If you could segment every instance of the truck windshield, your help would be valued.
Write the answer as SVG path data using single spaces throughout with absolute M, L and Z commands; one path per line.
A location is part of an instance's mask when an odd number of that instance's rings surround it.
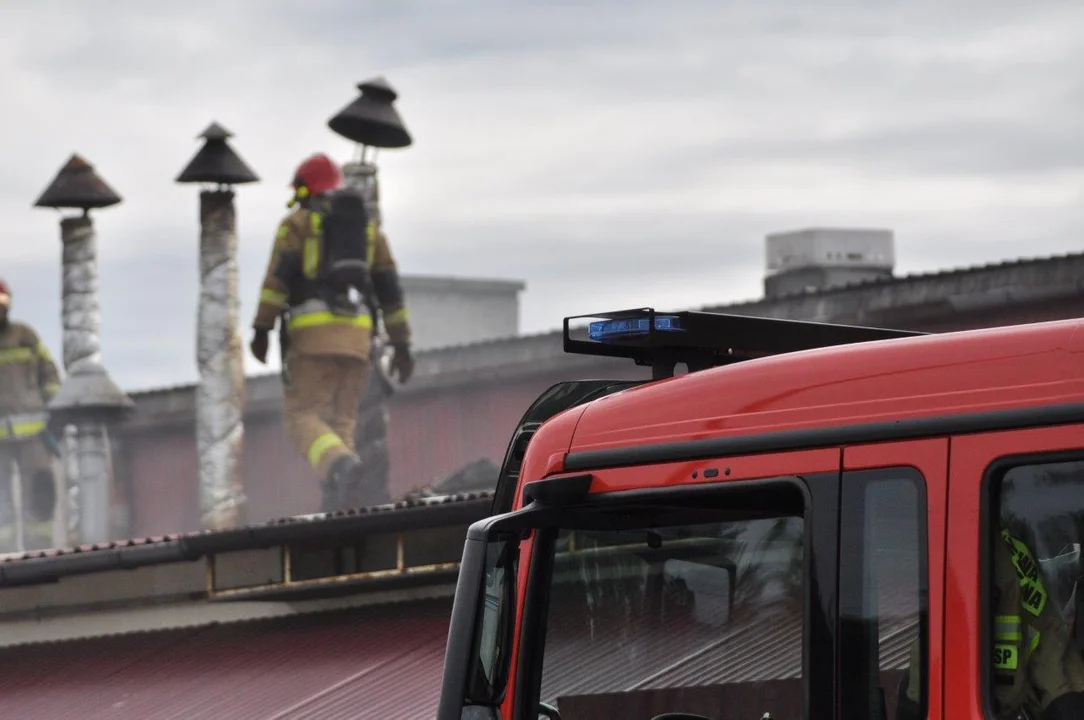
M 727 717 L 760 717 L 769 696 L 773 718 L 802 718 L 803 518 L 784 516 L 624 530 L 563 530 L 558 534 L 547 626 L 540 699 L 559 708 L 562 718 L 617 717 L 636 719 L 679 710 L 714 716 L 725 706 Z

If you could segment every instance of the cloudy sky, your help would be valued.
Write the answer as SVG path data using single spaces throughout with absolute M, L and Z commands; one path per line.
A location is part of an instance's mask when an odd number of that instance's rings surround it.
M 194 137 L 213 119 L 234 132 L 233 145 L 263 179 L 238 191 L 243 325 L 247 328 L 293 167 L 317 149 L 346 161 L 353 148 L 326 128 L 326 119 L 354 98 L 356 82 L 383 73 L 401 93 L 397 104 L 416 140 L 413 147 L 380 155 L 386 227 L 403 272 L 526 280 L 521 322 L 526 332 L 555 328 L 563 315 L 645 304 L 679 307 L 757 298 L 761 293 L 765 233 L 814 225 L 873 226 L 895 230 L 899 273 L 1081 250 L 1084 227 L 1084 4 L 1070 0 L 861 2 L 857 0 L 666 0 L 458 0 L 246 0 L 185 2 L 38 0 L 0 8 L 0 218 L 0 273 L 15 287 L 15 316 L 32 323 L 60 356 L 58 214 L 30 206 L 73 151 L 89 160 L 126 201 L 98 214 L 103 344 L 107 367 L 127 390 L 193 381 L 198 237 L 197 189 L 172 180 L 200 145 Z

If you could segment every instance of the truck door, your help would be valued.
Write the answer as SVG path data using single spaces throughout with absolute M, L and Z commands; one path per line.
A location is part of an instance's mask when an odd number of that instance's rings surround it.
M 770 717 L 774 720 L 838 718 L 837 608 L 841 450 L 828 448 L 605 468 L 527 483 L 524 494 L 548 499 L 475 525 L 468 537 L 450 633 L 440 717 L 533 720 L 543 716 L 574 720 L 608 717 L 648 720 L 676 712 L 696 713 L 717 720 Z M 508 597 L 523 598 L 514 627 L 507 624 Z
M 532 720 L 544 716 L 573 720 L 605 716 L 649 720 L 668 712 L 696 713 L 709 718 L 913 720 L 965 716 L 943 713 L 945 531 L 949 439 L 935 438 L 814 450 L 599 468 L 526 484 L 524 493 L 551 499 L 491 520 L 475 529 L 467 549 L 460 582 L 450 638 L 440 719 L 458 719 L 466 703 L 475 717 Z M 506 557 L 501 544 L 515 543 L 518 569 L 493 566 L 513 581 L 489 607 L 474 609 L 489 559 Z M 483 629 L 504 624 L 501 597 L 515 597 L 524 590 L 517 620 L 491 643 Z M 483 667 L 500 683 L 485 681 L 464 693 L 466 668 Z
M 951 451 L 946 586 L 946 623 L 944 627 L 945 713 L 950 718 L 1033 718 L 1040 720 L 1084 717 L 1084 660 L 1081 656 L 1084 597 L 1080 551 L 1084 536 L 1084 424 L 982 433 L 951 438 Z
M 888 720 L 942 719 L 942 645 L 938 640 L 943 632 L 943 567 L 945 547 L 945 506 L 947 495 L 948 438 L 851 446 L 844 449 L 841 488 L 839 607 L 840 718 L 884 718 Z

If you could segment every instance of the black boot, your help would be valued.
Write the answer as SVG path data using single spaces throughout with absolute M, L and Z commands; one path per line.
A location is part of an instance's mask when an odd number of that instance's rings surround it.
M 351 455 L 345 455 L 334 461 L 322 483 L 323 498 L 320 512 L 327 513 L 337 512 L 347 509 L 350 505 L 348 495 L 350 488 L 355 484 L 360 464 L 357 458 Z
M 349 508 L 366 508 L 391 502 L 391 498 L 382 482 L 383 478 L 379 472 L 373 472 L 377 469 L 367 465 L 363 462 L 359 462 L 350 475 L 343 493 L 344 501 Z

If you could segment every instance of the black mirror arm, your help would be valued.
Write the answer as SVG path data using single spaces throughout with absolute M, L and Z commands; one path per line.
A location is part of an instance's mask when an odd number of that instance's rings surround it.
M 549 720 L 561 720 L 560 714 L 557 708 L 554 706 L 544 702 L 539 702 L 538 711 L 539 716 L 546 718 Z

